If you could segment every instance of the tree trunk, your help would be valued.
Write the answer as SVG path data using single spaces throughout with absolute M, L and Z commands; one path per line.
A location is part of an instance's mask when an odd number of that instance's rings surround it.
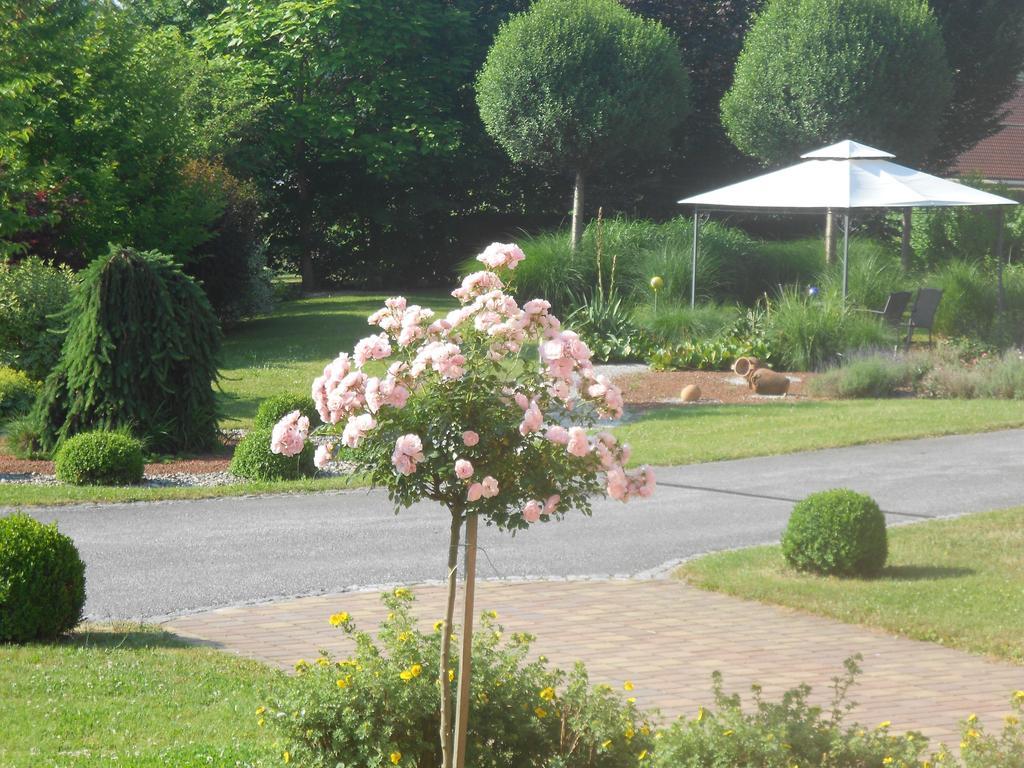
M 826 214 L 825 245 L 825 257 L 826 265 L 831 265 L 835 263 L 836 257 L 836 236 L 835 217 L 832 211 L 828 210 Z
M 901 266 L 904 273 L 909 273 L 912 267 L 912 262 L 913 252 L 911 243 L 912 227 L 912 208 L 907 207 L 903 209 L 902 238 L 901 241 Z
M 446 610 L 442 632 L 439 672 L 439 679 L 441 688 L 440 737 L 443 759 L 442 768 L 451 768 L 453 758 L 452 704 L 448 671 L 450 667 L 451 643 L 456 592 L 458 554 L 462 520 L 461 510 L 452 509 L 447 577 L 447 597 Z
M 478 518 L 477 514 L 469 514 L 467 518 L 467 526 L 465 560 L 465 584 L 462 633 L 460 654 L 454 741 L 454 761 L 453 768 L 465 768 L 468 739 L 468 727 L 472 673 L 472 647 L 473 631 Z
M 583 226 L 584 186 L 584 176 L 582 171 L 577 171 L 575 178 L 573 204 L 573 212 L 571 230 L 571 239 L 570 244 L 573 251 L 577 249 L 581 239 Z

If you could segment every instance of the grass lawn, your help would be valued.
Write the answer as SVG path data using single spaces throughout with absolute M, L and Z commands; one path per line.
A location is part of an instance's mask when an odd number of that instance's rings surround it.
M 6 484 L 2 487 L 0 506 L 17 507 L 82 503 L 109 503 L 231 497 L 255 495 L 320 492 L 365 486 L 365 481 L 359 477 L 339 477 L 335 478 L 309 478 L 297 480 L 268 482 L 252 482 L 210 487 L 168 487 L 164 488 L 93 486 Z
M 778 546 L 758 547 L 703 556 L 680 567 L 675 576 L 699 587 L 824 615 L 846 622 L 868 625 L 903 635 L 1024 664 L 1024 520 L 1024 506 L 1012 509 L 910 525 L 889 529 L 889 562 L 878 579 L 844 579 L 795 573 L 785 565 Z
M 934 400 L 889 399 L 875 400 L 827 401 L 664 408 L 654 411 L 637 421 L 616 430 L 618 437 L 633 446 L 633 464 L 678 465 L 933 436 L 990 431 L 1024 426 L 1024 401 L 990 400 Z
M 355 342 L 377 330 L 366 323 L 367 316 L 381 307 L 389 294 L 355 294 L 347 293 L 281 302 L 271 315 L 242 322 L 228 333 L 224 342 L 220 402 L 223 414 L 222 426 L 228 428 L 249 427 L 260 400 L 275 394 L 307 394 L 314 378 L 322 373 L 323 367 L 342 351 L 351 352 Z M 457 306 L 457 302 L 446 293 L 407 295 L 407 301 L 445 312 Z
M 125 768 L 198 768 L 202 766 L 278 766 L 282 759 L 272 733 L 258 727 L 254 710 L 264 702 L 280 674 L 265 666 L 214 650 L 188 646 L 157 629 L 137 626 L 91 629 L 87 626 L 65 641 L 50 645 L 0 646 L 0 765 L 8 768 L 121 766 Z

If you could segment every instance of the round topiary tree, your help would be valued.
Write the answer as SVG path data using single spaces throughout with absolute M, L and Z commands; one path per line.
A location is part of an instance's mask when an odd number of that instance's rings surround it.
M 850 138 L 891 151 L 903 162 L 919 162 L 938 142 L 942 116 L 953 89 L 940 26 L 924 0 L 769 0 L 747 35 L 737 64 L 734 83 L 722 100 L 722 118 L 728 134 L 739 150 L 770 163 L 791 160 L 806 150 Z
M 55 473 L 58 480 L 77 485 L 122 485 L 139 483 L 143 477 L 144 463 L 141 443 L 126 433 L 98 431 L 78 433 L 62 443 L 55 455 Z
M 83 271 L 68 308 L 69 326 L 58 365 L 47 378 L 33 414 L 41 426 L 43 447 L 52 450 L 60 441 L 80 432 L 96 429 L 129 429 L 141 436 L 150 450 L 172 452 L 207 448 L 216 437 L 216 410 L 213 385 L 218 375 L 217 366 L 221 340 L 220 326 L 201 288 L 166 255 L 113 246 L 107 256 L 97 259 Z
M 270 448 L 273 432 L 272 426 L 256 426 L 236 445 L 229 469 L 232 475 L 250 480 L 262 482 L 280 480 L 291 480 L 313 475 L 315 471 L 313 462 L 314 448 L 313 444 L 307 444 L 300 453 L 290 456 L 272 452 Z
M 658 22 L 632 14 L 614 0 L 539 0 L 527 12 L 514 16 L 501 27 L 476 82 L 477 101 L 485 127 L 514 161 L 575 174 L 572 242 L 574 249 L 581 237 L 584 183 L 587 173 L 618 155 L 653 156 L 671 150 L 671 132 L 688 112 L 689 82 L 676 41 Z
M 318 415 L 312 399 L 309 395 L 293 395 L 283 394 L 269 397 L 260 402 L 253 420 L 253 427 L 272 429 L 283 417 L 294 411 L 299 411 L 301 415 L 311 420 Z
M 623 469 L 630 452 L 609 432 L 589 433 L 600 416 L 620 417 L 624 401 L 618 388 L 594 370 L 588 345 L 551 315 L 549 302 L 535 298 L 521 306 L 503 290 L 509 274 L 525 256 L 517 246 L 495 243 L 477 257 L 488 269 L 468 275 L 453 293 L 462 305 L 442 317 L 401 297 L 391 298 L 368 319 L 380 332 L 357 342 L 352 355 L 341 353 L 313 383 L 312 394 L 326 433 L 337 437 L 316 449 L 315 463 L 322 467 L 337 451 L 386 489 L 397 510 L 428 499 L 445 507 L 451 516 L 447 571 L 448 597 L 441 632 L 438 684 L 440 691 L 440 738 L 444 768 L 464 765 L 470 688 L 474 574 L 479 520 L 511 532 L 561 517 L 573 509 L 589 515 L 593 495 L 604 493 L 620 501 L 653 493 L 655 476 L 647 467 L 630 474 Z M 460 537 L 465 527 L 465 605 L 463 611 L 462 650 L 458 667 L 458 707 L 453 709 L 450 655 Z M 294 410 L 278 423 L 271 438 L 271 450 L 284 456 L 298 456 L 308 444 L 309 420 Z
M 0 642 L 49 641 L 74 628 L 80 620 L 85 600 L 85 567 L 72 540 L 58 532 L 56 524 L 45 525 L 24 514 L 18 513 L 0 519 Z
M 795 505 L 782 539 L 782 552 L 788 563 L 799 570 L 842 576 L 871 576 L 882 570 L 887 557 L 887 535 L 884 515 L 875 501 L 868 496 L 846 489 L 834 489 L 813 494 Z

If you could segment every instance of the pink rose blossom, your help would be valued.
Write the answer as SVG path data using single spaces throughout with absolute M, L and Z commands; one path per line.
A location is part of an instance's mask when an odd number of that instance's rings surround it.
M 423 448 L 421 439 L 416 434 L 407 434 L 397 438 L 395 449 L 391 458 L 394 465 L 400 474 L 408 476 L 416 471 L 416 464 L 424 460 Z
M 361 367 L 369 360 L 377 360 L 385 358 L 391 354 L 392 350 L 387 338 L 385 334 L 381 334 L 373 336 L 367 337 L 359 341 L 355 346 L 353 358 L 358 368 Z
M 314 456 L 314 465 L 319 469 L 323 469 L 327 467 L 332 458 L 332 452 L 329 445 L 324 444 L 317 447 Z
M 419 350 L 410 370 L 411 375 L 415 378 L 429 368 L 441 374 L 442 378 L 453 380 L 461 378 L 465 372 L 466 359 L 457 345 L 452 343 L 438 342 L 432 342 L 425 345 Z
M 373 416 L 369 414 L 362 414 L 349 418 L 343 431 L 342 440 L 347 447 L 356 448 L 365 436 L 376 427 L 377 423 Z
M 308 437 L 309 421 L 307 417 L 301 415 L 300 411 L 296 410 L 288 414 L 279 421 L 272 430 L 271 445 L 271 452 L 286 456 L 296 456 L 303 450 L 305 442 Z
M 543 510 L 542 506 L 539 501 L 532 500 L 527 503 L 522 512 L 522 516 L 527 523 L 535 523 L 539 521 Z
M 544 505 L 544 512 L 547 514 L 552 514 L 556 510 L 561 498 L 559 494 L 554 494 L 549 496 Z
M 485 476 L 481 483 L 483 497 L 487 498 L 491 498 L 497 495 L 499 491 L 499 487 L 495 478 L 491 476 Z
M 607 472 L 607 493 L 613 499 L 625 501 L 627 497 L 629 488 L 629 483 L 624 471 L 621 467 L 615 466 Z
M 511 270 L 515 268 L 518 263 L 525 259 L 525 254 L 516 244 L 504 244 L 494 242 L 475 258 L 490 269 L 507 268 Z
M 565 445 L 569 442 L 569 431 L 565 428 L 559 425 L 555 425 L 547 428 L 545 435 L 546 439 L 556 444 Z
M 463 280 L 461 287 L 451 292 L 453 296 L 463 303 L 468 303 L 478 296 L 494 291 L 500 291 L 504 286 L 499 276 L 489 271 L 479 271 L 466 276 Z
M 573 455 L 579 457 L 586 457 L 590 451 L 589 441 L 585 430 L 580 427 L 573 427 L 568 430 L 569 437 L 566 448 L 568 452 Z
M 458 459 L 455 463 L 455 472 L 458 478 L 464 480 L 468 479 L 473 475 L 474 471 L 473 465 L 470 461 L 463 459 Z
M 543 415 L 534 399 L 529 405 L 524 414 L 524 418 L 519 427 L 520 434 L 525 436 L 533 432 L 539 431 L 543 423 Z
M 467 447 L 472 447 L 478 444 L 480 439 L 479 435 L 476 431 L 468 430 L 462 433 L 462 440 Z
M 474 502 L 480 499 L 483 494 L 483 487 L 481 483 L 477 482 L 470 485 L 467 491 L 467 501 Z

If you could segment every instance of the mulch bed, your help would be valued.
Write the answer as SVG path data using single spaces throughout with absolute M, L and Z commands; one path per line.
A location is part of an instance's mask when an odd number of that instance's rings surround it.
M 791 381 L 789 393 L 785 398 L 756 395 L 747 385 L 745 381 L 730 371 L 703 371 L 657 372 L 650 371 L 642 373 L 632 373 L 614 377 L 615 383 L 622 388 L 625 400 L 628 405 L 647 407 L 671 404 L 682 404 L 679 398 L 681 390 L 687 385 L 694 384 L 701 389 L 701 399 L 692 404 L 698 405 L 721 404 L 759 404 L 796 399 L 801 400 L 809 399 L 804 392 L 804 386 L 815 374 L 804 372 L 785 372 Z
M 145 465 L 145 474 L 151 476 L 164 476 L 180 474 L 201 474 L 226 471 L 230 462 L 230 455 L 225 456 L 223 452 Z M 0 453 L 0 474 L 24 474 L 31 473 L 45 475 L 54 475 L 53 461 L 19 459 L 12 456 Z

